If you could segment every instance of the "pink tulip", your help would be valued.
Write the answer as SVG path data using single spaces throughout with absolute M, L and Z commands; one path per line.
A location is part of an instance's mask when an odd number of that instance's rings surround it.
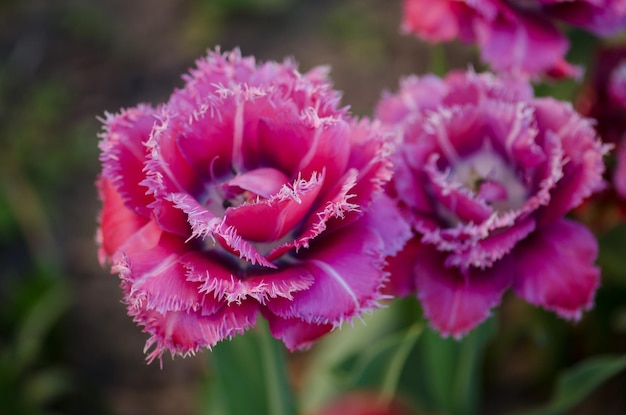
M 489 63 L 494 70 L 511 72 L 515 74 L 532 75 L 547 74 L 554 77 L 578 77 L 581 70 L 566 62 L 564 58 L 570 44 L 558 26 L 559 21 L 580 27 L 599 35 L 611 35 L 626 27 L 626 1 L 622 0 L 461 0 L 404 0 L 404 15 L 402 27 L 405 32 L 415 34 L 430 42 L 438 42 L 459 39 L 468 43 L 476 43 L 480 50 L 482 60 Z
M 450 74 L 443 79 L 432 76 L 410 77 L 402 81 L 398 93 L 385 95 L 377 107 L 377 117 L 390 128 L 401 131 L 403 138 L 394 157 L 396 172 L 389 190 L 412 223 L 414 237 L 390 263 L 391 279 L 388 292 L 403 296 L 415 290 L 430 324 L 443 334 L 459 337 L 487 318 L 492 308 L 498 305 L 504 292 L 510 287 L 526 301 L 553 311 L 565 318 L 577 320 L 585 309 L 590 309 L 599 280 L 599 270 L 594 264 L 598 251 L 597 241 L 587 228 L 563 217 L 567 212 L 603 186 L 603 156 L 608 150 L 596 137 L 591 122 L 575 112 L 570 105 L 550 98 L 534 98 L 529 83 L 516 79 L 469 72 Z
M 382 190 L 392 173 L 389 157 L 390 137 L 371 122 L 354 120 L 345 108 L 339 108 L 340 95 L 332 89 L 324 67 L 300 74 L 292 61 L 258 63 L 251 57 L 242 57 L 238 50 L 221 54 L 218 49 L 197 62 L 197 67 L 184 77 L 185 87 L 174 92 L 168 102 L 155 108 L 143 105 L 106 116 L 100 145 L 103 170 L 97 183 L 103 205 L 98 236 L 101 260 L 120 276 L 129 315 L 151 335 L 146 346 L 151 361 L 168 349 L 172 354 L 190 354 L 254 327 L 259 313 L 268 320 L 271 332 L 292 350 L 309 346 L 314 340 L 356 316 L 379 306 L 381 287 L 386 278 L 384 257 L 400 249 L 411 232 Z

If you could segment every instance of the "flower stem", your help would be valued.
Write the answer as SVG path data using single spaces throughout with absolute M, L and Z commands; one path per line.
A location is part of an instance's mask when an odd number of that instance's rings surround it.
M 431 45 L 429 48 L 430 53 L 429 58 L 429 71 L 434 74 L 438 76 L 444 76 L 448 70 L 447 66 L 448 67 L 445 50 L 445 46 L 441 44 Z
M 265 320 L 258 320 L 256 329 L 235 337 L 231 340 L 217 344 L 210 353 L 212 374 L 210 384 L 213 391 L 206 408 L 206 413 L 229 415 L 292 415 L 296 413 L 292 392 L 287 378 L 287 367 L 281 343 L 272 338 Z
M 266 323 L 264 321 L 259 322 L 257 331 L 262 358 L 261 363 L 265 379 L 268 407 L 268 413 L 274 415 L 290 415 L 295 413 L 294 406 L 287 376 L 286 375 L 286 364 L 283 351 L 278 347 L 282 347 L 276 340 L 272 338 Z
M 423 330 L 424 326 L 422 322 L 418 321 L 409 327 L 403 340 L 399 345 L 390 362 L 382 383 L 381 390 L 379 397 L 379 402 L 381 405 L 388 406 L 394 397 L 404 368 L 405 362 Z

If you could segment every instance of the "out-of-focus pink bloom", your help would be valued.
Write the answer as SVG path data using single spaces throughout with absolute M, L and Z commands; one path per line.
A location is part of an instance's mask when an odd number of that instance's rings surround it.
M 580 98 L 577 107 L 585 115 L 597 120 L 596 128 L 603 141 L 616 145 L 616 163 L 613 172 L 613 184 L 617 192 L 622 198 L 626 198 L 626 46 L 621 45 L 604 48 L 600 50 L 596 58 L 589 82 Z
M 252 57 L 242 57 L 238 50 L 222 54 L 218 49 L 200 61 L 185 79 L 185 87 L 174 92 L 168 102 L 155 108 L 143 105 L 106 116 L 100 145 L 103 170 L 97 183 L 103 204 L 98 235 L 101 262 L 110 262 L 113 271 L 119 274 L 129 314 L 151 335 L 146 346 L 151 360 L 165 352 L 188 354 L 254 327 L 259 312 L 268 320 L 271 332 L 291 349 L 304 347 L 347 320 L 377 306 L 385 278 L 384 257 L 400 249 L 411 231 L 382 190 L 392 173 L 389 158 L 389 138 L 374 123 L 352 119 L 345 108 L 339 108 L 339 94 L 333 90 L 323 67 L 299 74 L 293 62 L 256 64 Z
M 568 41 L 556 24 L 561 21 L 583 28 L 600 35 L 610 35 L 626 27 L 626 0 L 479 0 L 404 0 L 404 15 L 402 27 L 405 32 L 415 34 L 430 42 L 448 41 L 458 38 L 465 42 L 478 44 L 482 59 L 490 64 L 494 70 L 528 75 L 545 74 L 555 77 L 574 77 L 580 75 L 580 70 L 565 61 L 564 57 L 569 47 Z
M 309 415 L 411 415 L 416 413 L 408 408 L 405 404 L 396 399 L 390 402 L 381 401 L 379 393 L 372 391 L 362 390 L 342 395 L 325 406 Z
M 534 98 L 529 83 L 507 78 L 468 72 L 449 74 L 444 80 L 433 76 L 412 77 L 402 80 L 398 93 L 385 95 L 377 107 L 377 117 L 388 126 L 403 131 L 403 138 L 395 155 L 396 172 L 389 190 L 411 220 L 415 236 L 390 262 L 391 278 L 390 293 L 405 295 L 415 290 L 432 325 L 444 335 L 460 336 L 488 317 L 491 308 L 498 305 L 505 290 L 510 287 L 528 302 L 554 311 L 565 319 L 579 319 L 583 310 L 592 306 L 594 294 L 599 282 L 599 269 L 593 265 L 597 255 L 597 242 L 587 227 L 563 218 L 566 213 L 602 187 L 603 157 L 607 150 L 596 138 L 592 125 L 565 103 L 549 98 Z

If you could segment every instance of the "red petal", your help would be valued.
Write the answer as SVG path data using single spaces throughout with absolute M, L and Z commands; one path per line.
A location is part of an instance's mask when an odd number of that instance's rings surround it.
M 112 257 L 116 252 L 128 239 L 149 221 L 145 218 L 138 215 L 132 210 L 125 206 L 125 202 L 122 197 L 107 178 L 101 177 L 97 182 L 100 197 L 103 203 L 98 238 L 101 245 L 99 256 L 102 264 L 108 258 Z

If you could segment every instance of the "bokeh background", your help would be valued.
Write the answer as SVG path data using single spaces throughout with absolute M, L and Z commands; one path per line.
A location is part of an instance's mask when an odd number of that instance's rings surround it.
M 480 67 L 473 48 L 455 44 L 433 48 L 412 37 L 400 35 L 401 0 L 0 0 L 0 414 L 49 414 L 182 415 L 203 413 L 202 396 L 209 373 L 205 355 L 164 360 L 164 367 L 144 363 L 143 344 L 147 338 L 126 315 L 116 277 L 99 266 L 94 238 L 99 204 L 94 182 L 100 168 L 98 157 L 99 116 L 142 102 L 154 104 L 167 100 L 173 88 L 183 86 L 180 76 L 208 49 L 220 45 L 223 51 L 238 46 L 244 55 L 255 55 L 260 61 L 294 57 L 303 72 L 319 64 L 332 66 L 331 76 L 354 113 L 368 116 L 384 89 L 396 89 L 399 76 L 453 68 Z M 507 296 L 500 314 L 497 333 L 489 347 L 484 372 L 483 414 L 497 414 L 548 399 L 558 371 L 588 356 L 603 353 L 626 353 L 626 281 L 616 273 L 604 281 L 595 310 L 575 327 Z M 605 384 L 577 407 L 575 414 L 626 414 L 626 377 L 622 374 Z M 293 384 L 298 387 L 307 364 L 307 353 L 291 355 Z M 542 86 L 540 90 L 574 100 L 576 85 Z M 581 60 L 589 56 L 590 39 L 582 39 Z M 609 245 L 619 256 L 620 238 L 613 236 Z

